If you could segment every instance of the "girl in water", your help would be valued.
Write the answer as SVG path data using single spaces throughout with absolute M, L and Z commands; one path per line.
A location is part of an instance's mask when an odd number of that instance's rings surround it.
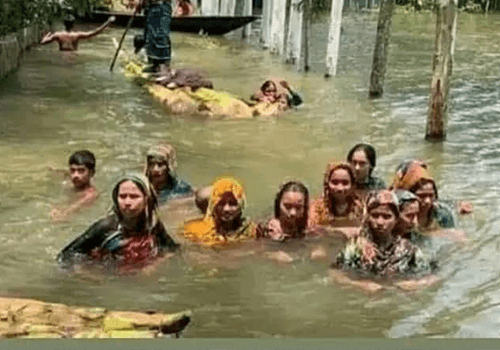
M 168 235 L 162 222 L 158 220 L 156 212 L 157 204 L 156 197 L 149 184 L 148 180 L 141 176 L 125 176 L 114 187 L 112 193 L 113 207 L 110 215 L 94 223 L 82 234 L 75 239 L 60 252 L 57 257 L 58 262 L 64 267 L 71 267 L 75 264 L 94 261 L 101 264 L 105 263 L 120 269 L 139 268 L 150 264 L 167 251 L 174 251 L 179 245 Z
M 347 160 L 353 170 L 355 178 L 355 185 L 356 189 L 365 191 L 382 189 L 387 188 L 383 180 L 373 175 L 373 171 L 376 165 L 376 153 L 374 148 L 372 145 L 364 143 L 359 143 L 350 150 L 347 156 Z
M 254 224 L 242 214 L 245 202 L 245 196 L 243 188 L 237 181 L 231 178 L 222 178 L 213 184 L 207 210 L 203 218 L 188 221 L 184 226 L 181 233 L 185 237 L 191 241 L 210 247 L 227 245 L 256 238 L 256 228 Z

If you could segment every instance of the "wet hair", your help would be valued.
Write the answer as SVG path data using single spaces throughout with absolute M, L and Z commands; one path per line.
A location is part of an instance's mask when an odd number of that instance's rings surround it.
M 82 150 L 74 152 L 70 157 L 69 160 L 69 165 L 83 165 L 93 173 L 95 172 L 95 164 L 96 162 L 95 157 L 93 153 L 87 150 Z
M 266 91 L 264 90 L 270 87 L 274 87 L 274 88 L 277 92 L 277 87 L 275 83 L 273 81 L 269 80 L 268 80 L 264 82 L 261 87 L 261 91 Z
M 69 15 L 65 17 L 63 22 L 66 29 L 68 31 L 72 29 L 75 23 L 75 17 L 71 15 Z
M 283 195 L 288 192 L 298 192 L 303 194 L 305 203 L 304 212 L 304 216 L 299 225 L 299 232 L 301 232 L 306 228 L 308 220 L 309 204 L 309 192 L 307 188 L 303 183 L 296 181 L 289 181 L 282 186 L 280 190 L 277 194 L 275 199 L 274 208 L 274 214 L 275 218 L 279 218 L 280 212 L 280 205 Z
M 352 160 L 354 153 L 360 150 L 364 151 L 365 154 L 371 166 L 369 174 L 370 176 L 372 172 L 376 165 L 376 153 L 375 149 L 372 145 L 365 143 L 359 143 L 354 146 L 348 153 L 347 157 L 347 161 L 350 163 Z
M 409 191 L 415 194 L 422 186 L 428 183 L 431 183 L 433 187 L 435 195 L 435 199 L 438 200 L 438 193 L 436 185 L 433 179 L 421 179 L 410 188 Z
M 412 203 L 418 202 L 418 197 L 413 193 L 409 191 L 400 189 L 396 189 L 395 193 L 398 200 L 398 205 L 400 213 L 404 210 L 405 207 Z

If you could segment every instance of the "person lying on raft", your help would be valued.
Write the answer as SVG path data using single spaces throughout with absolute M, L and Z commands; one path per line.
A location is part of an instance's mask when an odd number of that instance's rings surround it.
M 115 16 L 111 16 L 105 23 L 96 29 L 92 31 L 85 32 L 81 31 L 76 32 L 72 31 L 75 21 L 75 17 L 71 16 L 64 20 L 65 31 L 60 31 L 52 33 L 50 32 L 46 34 L 39 44 L 43 45 L 48 44 L 55 41 L 59 44 L 60 51 L 76 51 L 78 47 L 79 40 L 89 39 L 101 33 L 107 27 L 116 20 Z
M 176 3 L 173 13 L 173 17 L 184 17 L 193 15 L 195 13 L 196 9 L 195 5 L 189 0 L 178 0 Z
M 63 174 L 64 176 L 69 175 L 73 186 L 72 189 L 73 200 L 69 206 L 62 208 L 55 208 L 51 211 L 50 215 L 53 220 L 58 221 L 67 219 L 72 214 L 76 213 L 81 209 L 90 206 L 95 203 L 99 196 L 97 189 L 93 185 L 91 180 L 95 173 L 95 165 L 96 161 L 93 153 L 87 150 L 82 150 L 73 153 L 69 159 L 69 171 L 62 171 L 49 167 L 52 171 Z
M 366 202 L 367 215 L 360 236 L 353 238 L 337 256 L 336 261 L 331 265 L 330 277 L 338 282 L 354 285 L 372 292 L 382 289 L 382 285 L 370 279 L 352 279 L 346 275 L 347 270 L 355 272 L 360 276 L 369 277 L 412 278 L 394 284 L 404 289 L 411 289 L 432 283 L 438 279 L 431 273 L 436 269 L 437 265 L 435 261 L 431 261 L 419 248 L 406 239 L 393 233 L 399 217 L 398 202 L 395 194 L 387 190 L 370 192 Z
M 170 199 L 189 196 L 194 194 L 192 187 L 187 183 L 178 178 L 175 174 L 175 171 L 177 167 L 177 160 L 175 148 L 169 144 L 164 144 L 151 147 L 147 153 L 147 161 L 145 174 L 153 186 L 158 198 L 159 205 L 166 203 Z
M 354 190 L 354 183 L 355 179 L 352 169 L 349 164 L 340 162 L 330 162 L 327 166 L 324 177 L 323 186 L 323 195 L 314 201 L 311 206 L 309 212 L 309 223 L 310 227 L 319 226 L 355 226 L 356 228 L 361 224 L 363 213 L 363 205 Z M 343 230 L 343 233 L 349 236 L 356 233 L 351 230 Z
M 277 103 L 282 105 L 284 109 L 298 106 L 303 103 L 301 96 L 292 90 L 288 82 L 283 80 L 279 82 L 280 87 L 284 88 L 286 90 L 278 89 L 277 83 L 272 80 L 268 80 L 263 83 L 258 92 L 257 92 L 249 98 L 257 103 L 264 102 L 272 104 Z
M 231 178 L 222 178 L 213 184 L 207 210 L 205 216 L 202 218 L 189 221 L 183 226 L 181 233 L 186 239 L 205 246 L 212 247 L 223 246 L 240 242 L 251 239 L 255 239 L 256 235 L 256 228 L 254 224 L 242 214 L 245 202 L 245 196 L 243 188 L 237 181 Z
M 367 192 L 366 191 L 383 189 L 387 188 L 383 180 L 373 175 L 373 171 L 376 165 L 376 151 L 372 145 L 365 143 L 359 143 L 352 148 L 348 153 L 347 157 L 347 161 L 351 166 L 353 170 L 355 178 L 355 189 Z
M 176 250 L 179 246 L 167 233 L 163 224 L 156 215 L 157 203 L 155 194 L 146 178 L 141 175 L 136 176 L 126 176 L 119 180 L 112 190 L 113 209 L 110 215 L 95 222 L 83 233 L 66 246 L 57 256 L 58 263 L 65 268 L 71 268 L 82 263 L 95 262 L 122 270 L 141 268 L 152 264 L 155 260 L 166 252 Z

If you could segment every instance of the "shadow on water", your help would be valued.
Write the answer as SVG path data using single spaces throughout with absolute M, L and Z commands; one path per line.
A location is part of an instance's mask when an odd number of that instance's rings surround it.
M 78 54 L 69 61 L 51 46 L 33 48 L 25 57 L 21 69 L 0 84 L 0 223 L 0 266 L 3 272 L 1 295 L 38 298 L 49 301 L 123 309 L 153 309 L 167 312 L 194 309 L 193 325 L 184 334 L 189 337 L 256 337 L 401 336 L 498 337 L 500 273 L 495 260 L 500 246 L 498 209 L 500 194 L 497 175 L 500 169 L 498 128 L 499 16 L 476 16 L 461 14 L 459 19 L 447 141 L 438 145 L 423 141 L 435 20 L 431 14 L 397 14 L 394 23 L 384 97 L 373 102 L 366 99 L 377 16 L 350 14 L 343 19 L 344 31 L 340 47 L 339 76 L 326 81 L 322 78 L 327 23 L 318 23 L 313 26 L 312 72 L 304 75 L 281 63 L 279 58 L 248 44 L 221 38 L 207 38 L 173 33 L 174 65 L 181 67 L 202 67 L 208 71 L 217 88 L 248 97 L 267 76 L 285 76 L 306 100 L 305 105 L 280 120 L 222 121 L 209 122 L 170 116 L 143 91 L 125 78 L 117 69 L 112 75 L 108 68 L 114 51 L 111 38 L 121 36 L 121 30 L 112 30 L 81 46 Z M 320 193 L 323 167 L 330 158 L 342 159 L 353 144 L 365 140 L 376 145 L 379 156 L 377 171 L 388 183 L 399 161 L 410 156 L 428 159 L 443 199 L 469 199 L 476 209 L 472 216 L 459 219 L 460 227 L 468 233 L 469 241 L 463 245 L 437 239 L 433 242 L 440 255 L 442 284 L 418 293 L 387 291 L 374 295 L 329 283 L 326 277 L 328 262 L 311 262 L 307 257 L 309 246 L 292 248 L 296 260 L 289 265 L 278 264 L 258 254 L 237 259 L 211 255 L 202 249 L 186 249 L 149 274 L 87 278 L 61 274 L 53 260 L 59 249 L 110 207 L 110 188 L 119 176 L 130 171 L 141 171 L 147 147 L 160 141 L 170 141 L 178 147 L 179 176 L 197 187 L 209 184 L 217 176 L 229 174 L 241 179 L 247 191 L 248 203 L 246 213 L 257 219 L 271 214 L 274 196 L 281 182 L 292 177 L 305 181 L 314 196 Z M 47 165 L 64 167 L 72 150 L 90 148 L 98 158 L 95 182 L 102 194 L 98 205 L 76 216 L 71 223 L 52 224 L 47 217 L 52 204 L 62 203 L 67 196 L 59 181 L 46 170 Z M 176 230 L 180 222 L 168 222 L 169 230 Z

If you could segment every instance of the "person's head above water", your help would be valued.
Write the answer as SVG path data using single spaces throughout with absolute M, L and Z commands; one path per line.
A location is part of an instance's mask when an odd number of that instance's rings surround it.
M 393 229 L 395 227 L 399 217 L 399 205 L 397 197 L 392 191 L 385 190 L 376 191 L 370 192 L 366 200 L 366 222 L 371 233 L 374 239 L 386 239 L 391 237 Z
M 144 227 L 149 230 L 155 225 L 157 220 L 156 216 L 157 200 L 155 193 L 151 188 L 148 180 L 143 175 L 128 175 L 121 178 L 115 185 L 112 191 L 113 210 L 120 220 L 129 220 L 134 221 L 143 220 Z
M 359 143 L 352 148 L 348 153 L 347 158 L 348 163 L 350 164 L 353 170 L 355 178 L 357 183 L 363 184 L 369 176 L 371 176 L 372 172 L 376 165 L 376 152 L 373 146 L 369 144 L 365 143 Z
M 175 148 L 169 144 L 160 144 L 150 148 L 147 153 L 147 162 L 145 174 L 156 190 L 160 189 L 167 183 L 169 179 L 174 173 L 177 166 L 177 160 Z
M 260 89 L 264 96 L 272 96 L 277 94 L 277 88 L 276 83 L 271 80 L 266 80 L 262 85 Z
M 414 194 L 406 190 L 400 190 L 395 191 L 398 201 L 399 207 L 399 218 L 397 226 L 397 232 L 403 235 L 407 233 L 416 227 L 418 223 L 419 203 L 418 197 Z
M 74 27 L 75 21 L 75 17 L 72 15 L 69 15 L 65 16 L 64 20 L 63 20 L 66 31 L 70 31 Z
M 241 217 L 242 212 L 245 202 L 245 196 L 243 188 L 235 179 L 229 178 L 222 178 L 215 182 L 212 187 L 212 192 L 210 197 L 209 204 L 206 215 L 211 216 L 217 221 L 215 222 L 221 224 L 226 224 L 233 222 Z
M 303 232 L 307 225 L 308 220 L 309 202 L 309 193 L 307 188 L 303 183 L 296 181 L 290 181 L 282 185 L 276 196 L 274 206 L 274 217 L 280 221 L 282 225 L 295 226 L 299 233 Z
M 327 164 L 327 166 L 324 177 L 323 185 L 324 197 L 333 200 L 337 200 L 344 199 L 348 197 L 352 194 L 354 182 L 354 174 L 349 164 L 342 162 L 338 162 L 332 161 Z
M 90 181 L 92 177 L 95 173 L 95 166 L 96 162 L 95 157 L 93 153 L 87 150 L 81 150 L 73 153 L 70 157 L 68 163 L 69 163 L 71 180 L 76 189 L 84 189 L 90 186 Z

